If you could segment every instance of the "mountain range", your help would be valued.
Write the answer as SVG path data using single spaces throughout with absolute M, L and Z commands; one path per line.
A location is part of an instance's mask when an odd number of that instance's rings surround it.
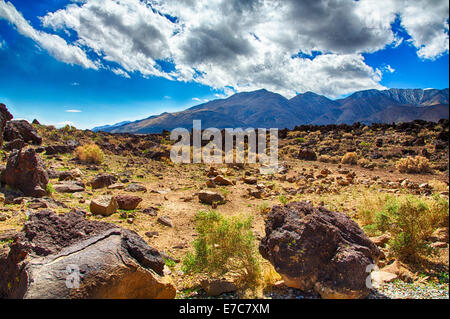
M 360 122 L 366 124 L 377 122 L 389 123 L 396 122 L 406 122 L 418 119 L 437 121 L 442 118 L 449 118 L 449 89 L 407 89 L 371 90 L 358 91 L 342 99 L 332 100 L 324 96 L 309 92 L 299 94 L 290 100 L 278 94 L 263 89 L 255 91 L 238 93 L 224 99 L 219 99 L 191 107 L 183 111 L 172 113 L 164 113 L 133 122 L 123 122 L 108 126 L 95 127 L 92 131 L 103 131 L 115 133 L 134 133 L 138 134 L 153 133 L 159 133 L 164 129 L 169 130 L 181 127 L 191 129 L 193 120 L 202 120 L 202 128 L 214 127 L 219 129 L 226 128 L 248 127 L 261 128 L 292 128 L 297 125 L 306 124 L 335 124 Z

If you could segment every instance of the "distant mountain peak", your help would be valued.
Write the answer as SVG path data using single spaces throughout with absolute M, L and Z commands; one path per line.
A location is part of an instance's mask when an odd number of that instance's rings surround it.
M 429 90 L 419 89 L 402 89 L 394 88 L 384 90 L 370 89 L 356 92 L 345 98 L 334 100 L 310 91 L 301 93 L 289 100 L 277 93 L 271 92 L 265 89 L 237 93 L 227 98 L 214 100 L 194 106 L 184 111 L 173 113 L 164 113 L 138 121 L 101 127 L 93 129 L 117 133 L 121 132 L 140 133 L 158 133 L 165 129 L 173 129 L 178 127 L 191 128 L 193 120 L 201 120 L 203 128 L 212 127 L 220 128 L 235 127 L 241 127 L 292 128 L 297 125 L 306 124 L 325 124 L 385 122 L 389 123 L 417 119 L 425 119 L 433 121 L 449 117 L 449 89 L 434 89 Z

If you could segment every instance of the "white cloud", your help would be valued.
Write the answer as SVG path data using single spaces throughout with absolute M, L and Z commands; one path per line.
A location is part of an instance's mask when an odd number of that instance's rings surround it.
M 389 65 L 384 65 L 381 67 L 381 71 L 384 73 L 394 73 L 395 71 L 396 70 Z
M 63 127 L 67 125 L 74 127 L 75 127 L 74 123 L 71 121 L 64 121 L 57 123 L 55 126 L 58 128 Z
M 69 84 L 72 86 L 77 86 L 81 85 L 77 82 L 73 82 Z
M 91 0 L 77 1 L 60 10 L 46 14 L 41 20 L 44 27 L 50 30 L 68 32 L 78 38 L 69 45 L 62 38 L 33 29 L 10 4 L 0 0 L 0 15 L 15 25 L 21 33 L 33 39 L 57 58 L 65 62 L 75 60 L 78 64 L 93 68 L 104 67 L 121 76 L 129 77 L 129 73 L 137 72 L 146 77 L 154 76 L 179 81 L 192 81 L 204 84 L 222 91 L 225 97 L 235 92 L 263 88 L 291 97 L 298 92 L 312 91 L 334 97 L 364 89 L 383 88 L 380 84 L 383 73 L 395 72 L 390 65 L 374 69 L 365 63 L 362 53 L 376 52 L 388 46 L 397 47 L 405 40 L 400 35 L 393 32 L 392 25 L 397 18 L 411 37 L 411 42 L 417 49 L 418 56 L 424 59 L 433 59 L 448 52 L 448 2 L 444 0 L 427 1 L 385 0 L 381 2 L 370 0 L 350 1 L 328 0 L 306 1 L 286 0 L 280 1 L 240 0 L 147 0 Z M 91 62 L 84 54 L 89 50 L 98 55 L 101 62 Z M 56 54 L 54 46 L 60 42 L 59 51 L 71 51 L 73 55 Z M 309 55 L 320 52 L 314 59 L 297 53 Z M 168 64 L 174 65 L 170 70 L 164 66 Z M 109 67 L 110 63 L 117 66 Z
M 68 109 L 70 110 L 66 110 L 65 112 L 72 113 L 80 113 L 83 111 L 76 109 Z
M 63 62 L 70 64 L 76 64 L 86 68 L 98 69 L 97 65 L 88 58 L 83 50 L 77 46 L 68 44 L 64 39 L 56 35 L 47 33 L 34 29 L 23 17 L 10 2 L 7 2 L 0 0 L 0 18 L 6 19 L 10 23 L 15 26 L 19 33 L 34 40 L 39 46 L 49 52 L 50 55 Z
M 112 72 L 116 74 L 117 75 L 127 78 L 130 78 L 129 74 L 122 69 L 118 68 L 114 68 L 113 70 L 112 68 Z

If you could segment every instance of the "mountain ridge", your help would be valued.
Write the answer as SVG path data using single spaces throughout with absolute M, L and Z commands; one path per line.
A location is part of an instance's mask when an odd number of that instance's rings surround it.
M 93 128 L 92 131 L 104 131 L 114 133 L 159 133 L 164 129 L 169 130 L 180 127 L 191 128 L 193 120 L 202 120 L 202 128 L 215 127 L 220 129 L 241 127 L 292 128 L 296 125 L 307 124 L 350 124 L 356 122 L 368 124 L 375 122 L 383 122 L 388 123 L 419 119 L 437 121 L 441 118 L 449 118 L 449 89 L 400 89 L 395 88 L 384 90 L 365 90 L 356 92 L 344 98 L 333 100 L 321 95 L 309 91 L 288 99 L 279 94 L 263 89 L 254 91 L 237 93 L 227 98 L 215 100 L 193 106 L 183 111 L 150 116 L 145 119 Z

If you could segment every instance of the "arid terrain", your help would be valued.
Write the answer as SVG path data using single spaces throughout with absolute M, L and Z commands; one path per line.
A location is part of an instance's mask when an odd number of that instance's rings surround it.
M 333 212 L 341 212 L 357 223 L 379 250 L 377 266 L 382 270 L 378 286 L 371 290 L 367 298 L 448 298 L 449 249 L 448 244 L 449 157 L 448 150 L 448 119 L 437 123 L 421 121 L 397 124 L 298 126 L 293 130 L 279 130 L 279 150 L 280 170 L 273 174 L 259 174 L 259 164 L 175 164 L 170 161 L 169 154 L 171 142 L 167 135 L 156 134 L 148 135 L 118 134 L 80 130 L 69 126 L 59 129 L 34 122 L 30 125 L 19 125 L 14 121 L 6 121 L 3 147 L 1 151 L 2 185 L 0 192 L 0 239 L 4 258 L 18 241 L 17 235 L 30 220 L 30 213 L 51 210 L 60 216 L 74 210 L 84 212 L 84 219 L 109 223 L 135 232 L 151 246 L 160 252 L 165 261 L 164 276 L 176 289 L 176 298 L 205 298 L 215 292 L 206 293 L 201 273 L 189 273 L 183 266 L 187 253 L 194 253 L 193 241 L 199 238 L 196 217 L 200 211 L 214 211 L 225 217 L 236 216 L 252 216 L 251 229 L 256 247 L 266 235 L 267 220 L 273 206 L 304 201 Z M 417 236 L 418 244 L 415 248 L 426 246 L 428 250 L 407 253 L 392 242 L 397 234 L 392 225 L 383 228 L 379 224 L 379 214 L 388 202 L 396 199 L 400 202 L 405 198 L 421 201 L 427 208 L 424 214 L 436 208 L 438 217 L 432 220 L 422 219 L 428 233 Z M 222 298 L 250 297 L 277 298 L 319 298 L 318 290 L 302 291 L 286 283 L 269 261 L 261 257 L 256 248 L 261 274 L 257 285 L 251 289 L 241 284 L 223 291 Z M 7 178 L 8 162 L 17 151 L 34 150 L 30 157 L 39 157 L 48 177 L 47 186 L 35 195 L 23 194 L 27 181 L 14 181 L 20 174 Z M 102 159 L 90 162 L 85 159 L 78 147 L 95 143 L 101 149 Z M 110 208 L 104 199 L 116 198 L 119 207 Z M 398 161 L 408 159 L 419 161 L 402 165 Z M 99 201 L 98 208 L 91 201 Z M 394 227 L 399 227 L 402 216 Z

